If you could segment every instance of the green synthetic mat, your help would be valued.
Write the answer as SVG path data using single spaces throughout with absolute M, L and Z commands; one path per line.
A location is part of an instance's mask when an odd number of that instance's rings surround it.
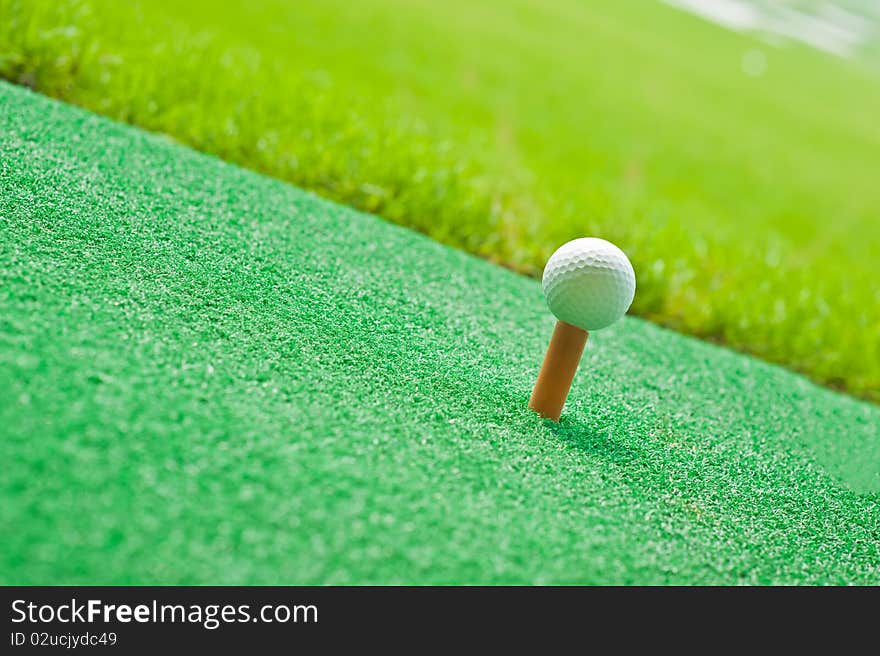
M 407 231 L 171 143 L 0 83 L 0 463 L 1 582 L 18 584 L 331 583 L 880 583 L 880 408 L 822 389 L 782 369 L 631 319 L 592 337 L 561 424 L 544 423 L 525 408 L 553 324 L 537 283 Z

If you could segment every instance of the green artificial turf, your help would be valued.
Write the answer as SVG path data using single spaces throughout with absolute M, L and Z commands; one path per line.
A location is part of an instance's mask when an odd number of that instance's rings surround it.
M 641 282 L 633 312 L 676 330 L 720 341 L 805 373 L 823 383 L 880 401 L 880 302 L 876 282 L 880 195 L 876 165 L 880 144 L 880 75 L 873 60 L 851 62 L 798 46 L 775 48 L 756 38 L 730 32 L 652 0 L 589 3 L 576 0 L 415 1 L 411 0 L 229 1 L 0 0 L 0 76 L 113 117 L 171 135 L 185 143 L 427 233 L 433 238 L 534 275 L 556 245 L 573 237 L 597 233 L 618 243 L 632 256 Z M 742 61 L 755 56 L 767 62 L 760 78 L 746 75 Z
M 536 282 L 380 220 L 119 124 L 0 82 L 0 527 L 0 584 L 594 583 L 880 583 L 880 408 L 824 389 L 778 367 L 631 318 L 592 336 L 560 425 L 542 421 L 525 407 L 553 323 Z

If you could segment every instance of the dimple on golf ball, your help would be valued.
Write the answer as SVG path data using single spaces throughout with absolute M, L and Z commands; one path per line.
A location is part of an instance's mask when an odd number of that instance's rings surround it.
M 552 313 L 560 320 L 589 331 L 599 330 L 612 324 L 624 315 L 633 301 L 636 283 L 634 270 L 627 256 L 616 246 L 607 241 L 597 238 L 579 238 L 566 243 L 554 252 L 549 259 L 543 273 L 542 285 L 547 303 Z

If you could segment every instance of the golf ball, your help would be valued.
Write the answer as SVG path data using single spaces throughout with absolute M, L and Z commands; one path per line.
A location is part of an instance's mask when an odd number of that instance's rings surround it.
M 621 318 L 629 308 L 633 300 L 636 286 L 634 270 L 627 256 L 616 246 L 607 241 L 597 238 L 579 238 L 564 244 L 551 255 L 543 272 L 542 285 L 547 303 L 552 313 L 560 320 L 589 331 L 605 328 Z

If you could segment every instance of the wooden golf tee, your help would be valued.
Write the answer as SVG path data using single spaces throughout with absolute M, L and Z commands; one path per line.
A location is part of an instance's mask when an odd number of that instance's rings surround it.
M 558 421 L 580 361 L 588 336 L 588 331 L 559 320 L 555 328 L 529 402 L 529 407 L 541 415 L 554 421 Z

